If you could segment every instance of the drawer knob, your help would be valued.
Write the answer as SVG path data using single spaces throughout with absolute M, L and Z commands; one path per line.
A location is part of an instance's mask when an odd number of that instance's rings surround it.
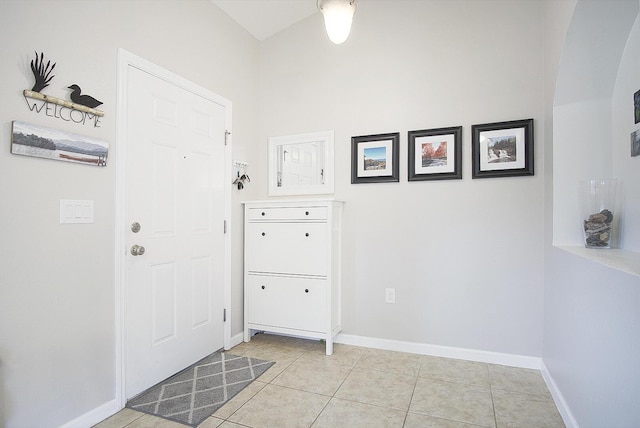
M 261 235 L 263 236 L 266 236 L 266 233 L 264 232 L 263 231 Z
M 309 289 L 305 289 L 305 293 L 309 293 Z
M 261 289 L 265 290 L 263 289 L 266 289 L 266 287 L 267 286 L 263 285 L 262 284 Z
M 309 237 L 309 233 L 305 233 L 305 236 L 308 237 Z
M 261 215 L 264 216 L 266 215 L 266 212 L 261 212 Z
M 305 214 L 307 216 L 310 214 L 309 211 L 306 211 Z

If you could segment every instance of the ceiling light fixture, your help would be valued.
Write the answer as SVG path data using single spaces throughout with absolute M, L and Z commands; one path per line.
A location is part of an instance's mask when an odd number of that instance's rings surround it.
M 340 44 L 347 40 L 350 33 L 353 16 L 355 12 L 357 4 L 357 0 L 317 0 L 317 7 L 323 13 L 326 30 L 329 38 L 334 44 Z

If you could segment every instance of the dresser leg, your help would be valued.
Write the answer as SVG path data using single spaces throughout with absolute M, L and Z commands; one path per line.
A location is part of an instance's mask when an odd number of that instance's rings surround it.
M 329 356 L 333 354 L 333 337 L 330 337 L 330 338 L 326 340 L 326 355 Z

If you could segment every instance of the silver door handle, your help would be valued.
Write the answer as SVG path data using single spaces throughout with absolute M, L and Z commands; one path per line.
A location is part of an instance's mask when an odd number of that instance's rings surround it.
M 133 245 L 130 251 L 133 256 L 137 256 L 142 255 L 145 253 L 145 249 L 143 246 L 137 245 Z

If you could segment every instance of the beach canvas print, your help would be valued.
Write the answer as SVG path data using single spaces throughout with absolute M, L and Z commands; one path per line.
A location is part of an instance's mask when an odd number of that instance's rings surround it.
M 21 155 L 44 158 L 104 167 L 107 163 L 109 145 L 104 141 L 66 132 L 21 122 L 12 121 L 12 138 L 11 153 Z

